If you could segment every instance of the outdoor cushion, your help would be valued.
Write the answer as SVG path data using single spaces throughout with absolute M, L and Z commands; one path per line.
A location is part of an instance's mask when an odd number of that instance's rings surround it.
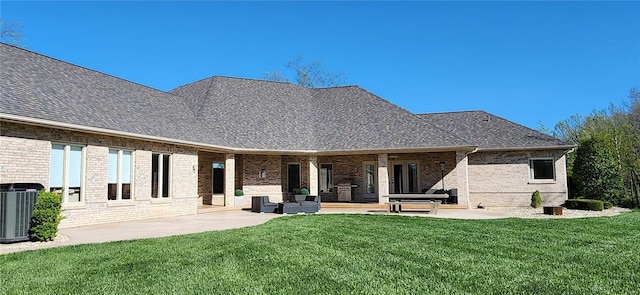
M 267 196 L 256 196 L 252 197 L 252 211 L 255 212 L 264 212 L 273 213 L 277 211 L 277 204 L 275 203 L 269 202 L 269 197 Z

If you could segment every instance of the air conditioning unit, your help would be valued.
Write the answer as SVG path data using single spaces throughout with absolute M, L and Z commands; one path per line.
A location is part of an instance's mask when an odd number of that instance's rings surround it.
M 35 202 L 38 194 L 37 190 L 44 188 L 41 184 L 0 184 L 0 243 L 10 243 L 30 240 L 28 232 Z

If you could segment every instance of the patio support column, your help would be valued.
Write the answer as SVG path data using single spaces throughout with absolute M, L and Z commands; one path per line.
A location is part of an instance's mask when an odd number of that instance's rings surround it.
M 462 205 L 466 205 L 471 210 L 471 206 L 469 198 L 469 192 L 468 169 L 468 158 L 466 152 L 462 151 L 456 151 L 456 165 L 455 170 L 457 170 L 456 180 L 457 184 L 458 194 L 458 204 Z
M 377 164 L 378 169 L 377 174 L 377 189 L 379 204 L 383 204 L 388 201 L 389 189 L 388 161 L 388 154 L 379 154 Z
M 318 180 L 318 163 L 317 156 L 313 155 L 309 157 L 309 189 L 310 195 L 318 195 L 319 193 Z
M 234 206 L 235 177 L 235 154 L 225 154 L 224 188 L 225 206 Z

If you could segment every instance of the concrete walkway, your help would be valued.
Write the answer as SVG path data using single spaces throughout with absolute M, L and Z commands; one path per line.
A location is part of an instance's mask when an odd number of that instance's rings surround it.
M 10 244 L 0 244 L 0 254 L 61 246 L 138 239 L 164 237 L 169 236 L 230 229 L 258 225 L 271 219 L 283 216 L 283 215 L 264 213 L 255 213 L 245 210 L 228 210 L 201 214 L 141 220 L 60 229 L 58 238 L 54 241 L 42 243 L 38 242 L 26 242 Z M 483 219 L 506 218 L 508 214 L 492 212 L 482 210 L 448 209 L 439 211 L 437 215 L 433 215 L 426 212 L 404 212 L 400 215 L 444 218 L 473 219 Z M 331 209 L 322 209 L 320 214 L 337 214 L 344 213 L 367 214 L 387 214 L 385 210 Z

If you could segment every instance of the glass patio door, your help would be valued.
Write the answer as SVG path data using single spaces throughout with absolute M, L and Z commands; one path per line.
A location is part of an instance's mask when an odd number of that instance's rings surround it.
M 391 164 L 391 169 L 389 178 L 390 186 L 390 193 L 396 194 L 419 193 L 419 180 L 418 173 L 419 171 L 417 162 L 408 161 L 406 162 L 399 162 Z
M 224 194 L 224 169 L 225 171 L 224 163 L 217 163 L 215 161 L 212 165 L 213 174 L 212 179 L 213 179 L 212 188 L 212 193 L 215 194 Z
M 364 183 L 364 200 L 377 200 L 378 196 L 377 193 L 377 167 L 375 162 L 363 162 L 364 179 L 363 177 Z

